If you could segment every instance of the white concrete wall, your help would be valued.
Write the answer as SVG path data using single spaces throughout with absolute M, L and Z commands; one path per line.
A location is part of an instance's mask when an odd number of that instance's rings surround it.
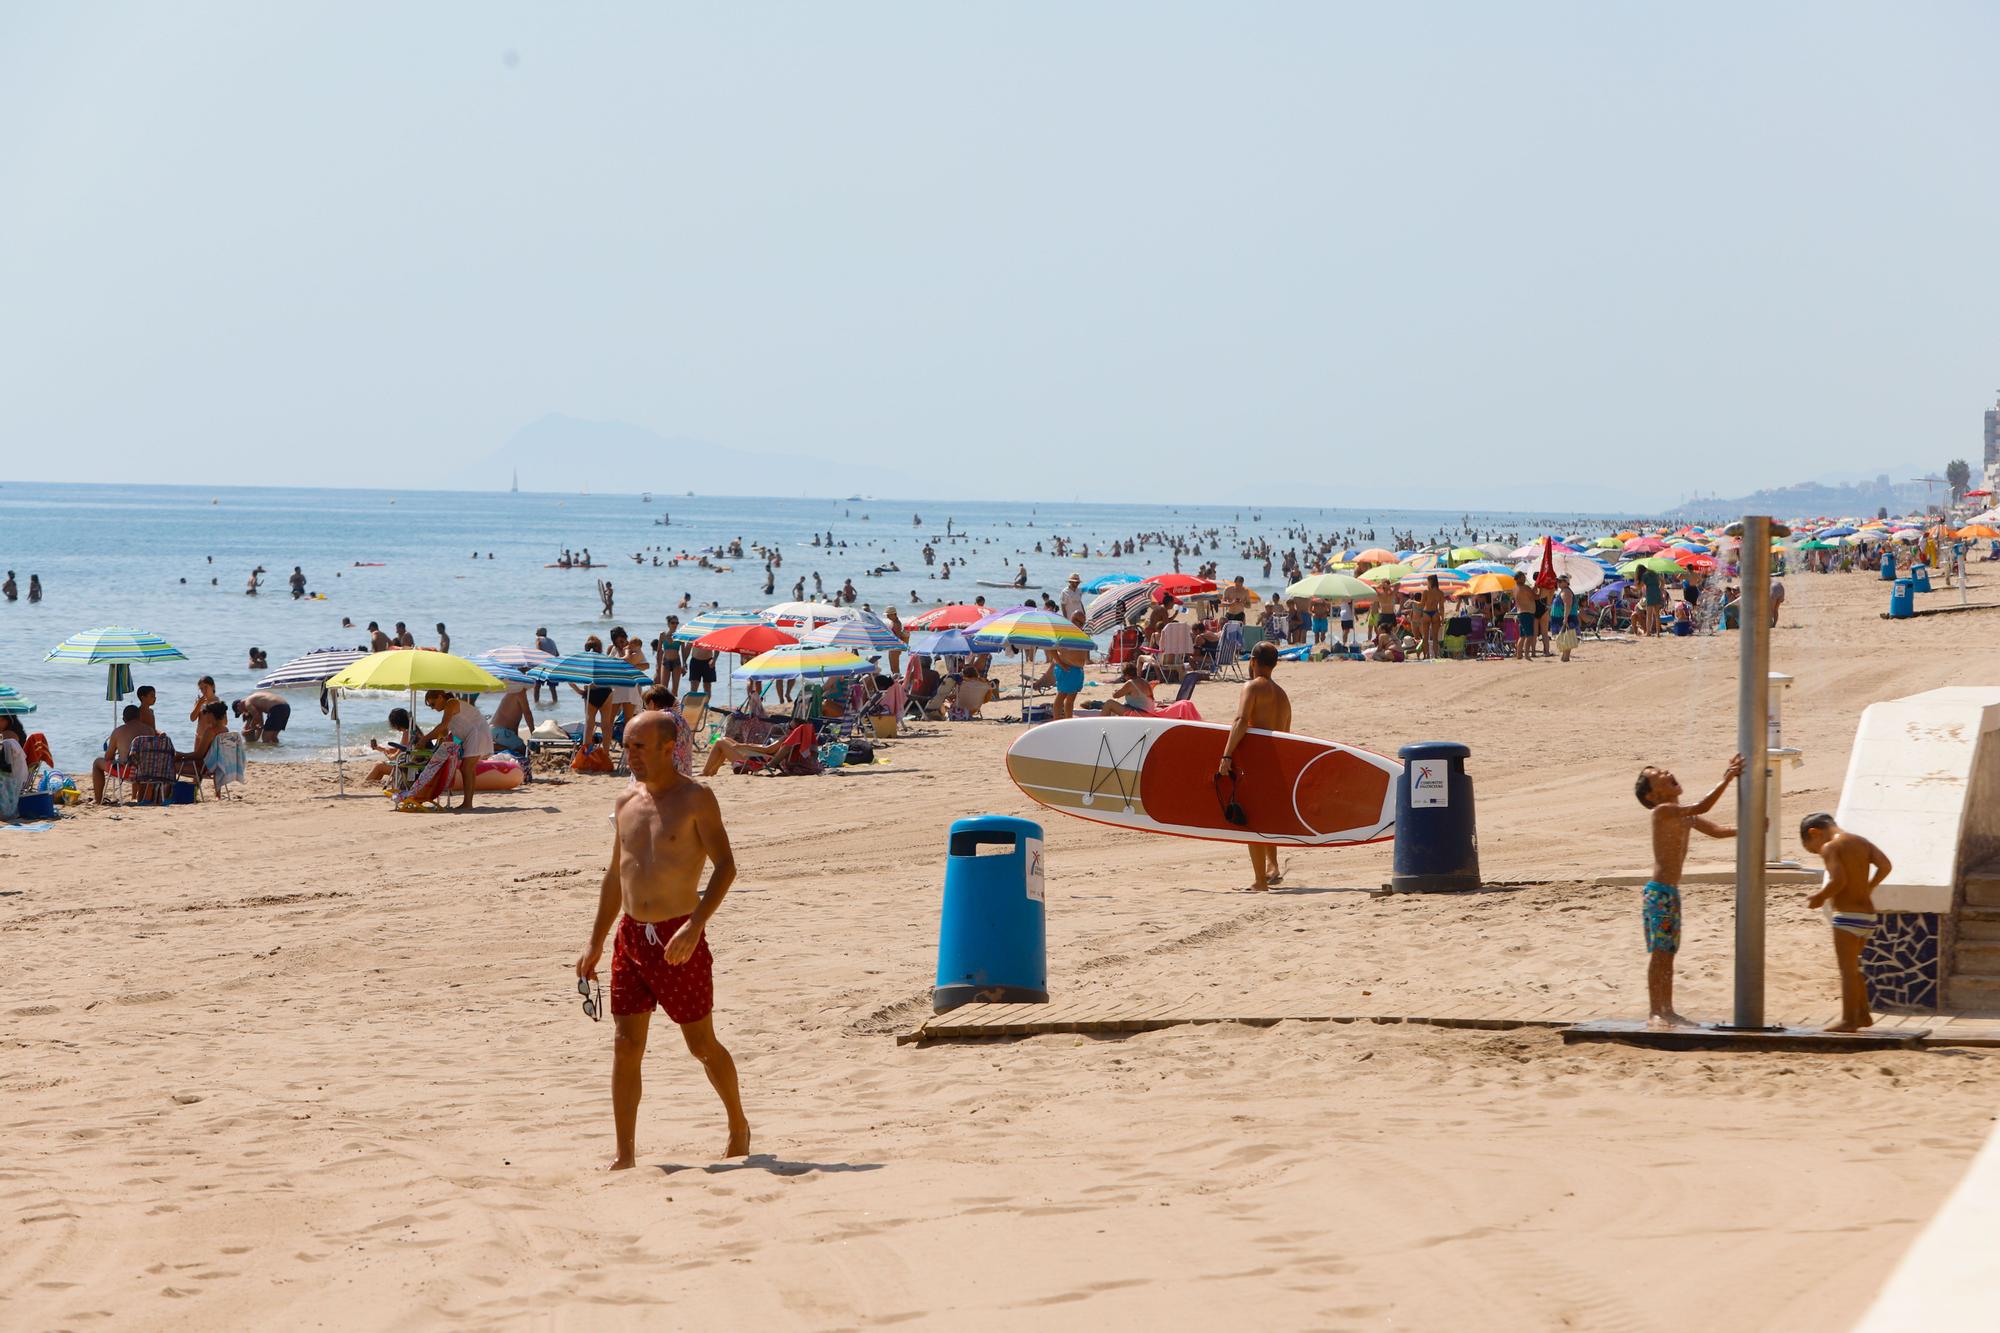
M 1842 825 L 1878 843 L 1893 862 L 1894 870 L 1874 895 L 1879 910 L 1949 913 L 1961 864 L 1961 848 L 1970 850 L 1967 865 L 2000 848 L 2000 810 L 1993 809 L 2000 784 L 2000 687 L 1949 687 L 1869 706 L 1862 715 L 1836 817 Z
M 1856 1327 L 1859 1333 L 1990 1333 L 2000 1322 L 2000 1132 L 2000 1129 L 1993 1132 L 1952 1195 L 1911 1246 L 1869 1310 Z

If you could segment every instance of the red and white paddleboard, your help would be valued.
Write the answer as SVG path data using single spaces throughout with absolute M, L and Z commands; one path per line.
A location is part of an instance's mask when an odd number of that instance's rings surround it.
M 1217 788 L 1215 778 L 1230 728 L 1219 724 L 1122 716 L 1068 719 L 1031 728 L 1014 741 L 1005 756 L 1010 777 L 1035 802 L 1070 815 L 1123 828 L 1212 840 L 1303 846 L 1339 846 L 1381 841 L 1393 836 L 1396 784 L 1404 769 L 1399 761 L 1370 751 L 1291 733 L 1249 730 L 1235 752 L 1236 782 Z M 1240 826 L 1225 818 L 1224 802 L 1233 797 L 1248 821 Z

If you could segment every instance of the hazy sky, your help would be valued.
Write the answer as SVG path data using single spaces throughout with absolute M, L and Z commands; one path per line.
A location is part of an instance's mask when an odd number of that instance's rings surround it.
M 1854 469 L 1908 475 L 1978 451 L 1980 415 L 2000 382 L 1996 344 L 2000 9 L 1955 3 L 1101 3 L 77 4 L 0 0 L 0 478 L 391 483 L 443 478 L 546 412 L 623 421 L 720 446 L 904 466 L 938 495 L 1487 503 L 1507 486 L 1560 501 L 1740 490 Z

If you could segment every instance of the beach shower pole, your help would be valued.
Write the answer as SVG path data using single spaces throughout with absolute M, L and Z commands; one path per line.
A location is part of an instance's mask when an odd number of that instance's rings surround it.
M 1737 750 L 1747 765 L 1737 784 L 1736 894 L 1733 1027 L 1741 1030 L 1765 1027 L 1765 825 L 1767 821 L 1768 724 L 1771 567 L 1771 520 L 1766 516 L 1746 516 L 1741 522 L 1740 557 L 1741 596 Z M 1753 760 L 1758 771 L 1748 771 Z

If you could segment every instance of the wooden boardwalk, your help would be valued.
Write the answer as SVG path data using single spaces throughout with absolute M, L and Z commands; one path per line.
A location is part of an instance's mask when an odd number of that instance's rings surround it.
M 1573 1039 L 1618 1039 L 1643 1026 L 1609 1018 L 1577 1001 L 1513 1005 L 1475 1001 L 1361 1011 L 1247 998 L 1234 1003 L 1194 997 L 1179 1002 L 1095 996 L 1043 1004 L 971 1004 L 931 1017 L 897 1039 L 897 1044 L 1003 1039 L 1056 1034 L 1120 1035 L 1161 1030 L 1178 1026 L 1229 1023 L 1267 1028 L 1284 1022 L 1408 1024 L 1467 1030 L 1580 1029 Z M 2000 1016 L 1944 1013 L 1881 1015 L 1860 1045 L 1919 1048 L 1959 1047 L 2000 1047 Z M 1817 1031 L 1838 1020 L 1835 1012 L 1785 1025 L 1791 1042 L 1826 1048 Z M 1722 1036 L 1733 1044 L 1758 1044 L 1754 1035 L 1716 1034 L 1706 1029 L 1686 1029 L 1694 1037 Z M 1761 1044 L 1771 1045 L 1780 1038 L 1768 1035 Z

